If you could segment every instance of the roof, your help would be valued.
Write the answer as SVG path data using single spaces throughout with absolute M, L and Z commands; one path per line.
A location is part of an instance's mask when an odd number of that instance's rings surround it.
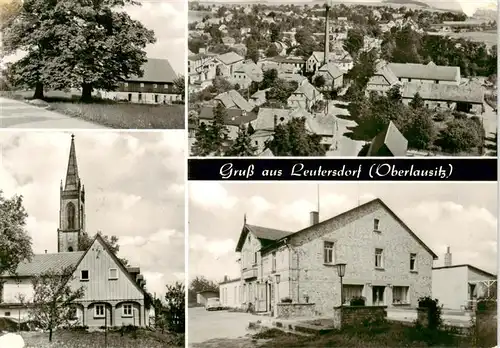
M 217 56 L 218 61 L 219 60 L 226 65 L 230 65 L 243 60 L 244 58 L 236 53 L 232 51 Z
M 334 78 L 336 78 L 343 75 L 343 73 L 340 69 L 336 64 L 330 62 L 322 66 L 319 70 L 321 72 L 327 72 Z
M 142 68 L 143 72 L 143 77 L 133 76 L 124 80 L 128 81 L 149 82 L 168 83 L 172 83 L 177 77 L 177 75 L 171 66 L 168 59 L 163 59 L 149 58 Z
M 295 100 L 294 95 L 298 94 L 302 94 L 309 100 L 314 100 L 317 95 L 322 94 L 308 81 L 304 81 L 293 93 L 290 97 L 292 101 L 294 98 Z
M 374 83 L 373 81 L 377 76 L 381 76 L 391 85 L 393 85 L 399 82 L 398 78 L 385 62 L 379 62 L 377 65 L 375 75 L 371 77 L 370 82 Z
M 430 64 L 400 63 L 388 63 L 388 68 L 399 78 L 408 78 L 432 80 L 453 81 L 458 81 L 460 77 L 460 67 L 454 66 L 438 66 L 434 64 Z
M 290 113 L 289 109 L 265 108 L 259 108 L 259 112 L 255 121 L 252 125 L 255 131 L 260 130 L 265 130 L 274 131 L 275 126 L 274 121 L 274 116 L 277 116 L 277 123 L 288 121 Z
M 69 191 L 78 190 L 80 181 L 78 171 L 77 161 L 76 154 L 74 138 L 74 135 L 71 136 L 71 141 L 69 157 L 64 190 Z
M 271 149 L 267 148 L 263 151 L 263 152 L 258 155 L 260 157 L 274 157 L 274 155 Z
M 266 88 L 268 89 L 260 90 L 254 93 L 251 97 L 253 99 L 259 99 L 263 97 L 266 99 L 266 93 L 272 88 Z
M 23 261 L 17 267 L 15 275 L 20 276 L 32 276 L 39 275 L 51 270 L 54 271 L 63 269 L 70 266 L 75 267 L 83 256 L 85 252 L 83 251 L 78 251 L 76 252 L 48 253 L 49 254 L 35 254 L 30 261 Z M 6 273 L 4 276 L 8 276 Z
M 233 108 L 226 108 L 227 116 L 224 123 L 229 126 L 238 126 L 243 125 L 249 123 L 253 121 L 257 118 L 257 114 L 253 112 L 246 112 L 242 110 Z M 212 107 L 203 107 L 200 112 L 199 116 L 198 116 L 200 120 L 212 120 L 214 116 L 213 114 L 214 108 Z
M 226 108 L 238 108 L 247 112 L 252 110 L 253 106 L 235 90 L 229 90 L 231 91 L 221 93 L 221 94 L 217 95 L 214 99 L 219 101 L 223 103 Z
M 333 137 L 335 132 L 336 124 L 335 115 L 330 115 L 318 114 L 311 117 L 306 117 L 306 125 L 309 130 L 313 133 L 324 136 L 329 136 Z
M 384 144 L 390 152 L 392 156 L 397 157 L 402 157 L 406 156 L 408 145 L 408 141 L 400 132 L 394 123 L 390 121 L 386 128 L 375 137 L 372 141 L 369 148 L 367 156 L 384 156 L 380 152 Z
M 250 60 L 248 60 L 238 65 L 234 70 L 234 72 L 241 72 L 246 74 L 248 78 L 255 82 L 261 82 L 263 78 L 263 72 L 262 70 L 257 64 Z
M 453 102 L 464 102 L 476 104 L 482 104 L 484 99 L 484 90 L 475 83 L 470 83 L 463 85 L 433 84 L 427 83 L 410 82 L 405 84 L 403 89 L 402 96 L 404 98 L 413 99 L 413 98 L 417 92 L 424 100 L 446 101 Z
M 248 233 L 252 233 L 255 237 L 262 241 L 275 241 L 287 236 L 291 235 L 293 232 L 275 229 L 259 226 L 254 225 L 244 224 L 238 243 L 236 247 L 236 252 L 240 252 L 245 240 Z
M 379 197 L 370 201 L 355 207 L 331 218 L 323 221 L 319 223 L 305 228 L 287 236 L 283 236 L 282 240 L 298 235 L 299 233 L 303 233 L 317 227 L 330 223 L 334 222 L 342 218 L 350 216 L 350 215 L 366 208 L 373 205 L 379 204 L 412 236 L 423 248 L 431 254 L 434 260 L 438 259 L 438 257 L 413 231 L 391 210 Z M 281 240 L 277 240 L 273 245 L 269 245 L 268 249 L 278 245 Z
M 433 267 L 432 270 L 447 269 L 451 268 L 455 268 L 466 267 L 471 269 L 477 272 L 482 273 L 490 277 L 492 277 L 496 278 L 498 276 L 491 273 L 478 268 L 469 264 L 458 264 L 460 265 L 443 266 L 437 267 Z
M 219 285 L 220 285 L 236 282 L 238 282 L 242 279 L 240 278 L 235 278 L 233 279 L 228 279 L 219 283 Z

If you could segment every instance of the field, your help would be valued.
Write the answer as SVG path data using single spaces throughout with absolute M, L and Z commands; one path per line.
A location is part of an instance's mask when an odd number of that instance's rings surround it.
M 121 334 L 116 332 L 108 333 L 107 342 L 107 346 L 105 343 L 105 337 L 103 332 L 95 332 L 59 331 L 53 333 L 53 343 L 48 343 L 48 333 L 26 332 L 21 333 L 25 341 L 26 348 L 138 348 L 153 348 L 184 347 L 184 335 L 174 335 L 167 333 L 163 334 L 145 330 L 141 330 L 134 333 L 127 333 L 122 336 Z
M 45 93 L 46 101 L 50 104 L 49 109 L 59 113 L 111 128 L 118 129 L 184 129 L 185 120 L 184 105 L 157 105 L 139 104 L 119 103 L 111 101 L 97 101 L 94 103 L 82 103 L 78 102 L 78 95 L 73 93 L 57 92 L 49 92 Z M 17 91 L 13 92 L 8 92 L 17 99 L 32 98 L 33 92 L 31 91 Z
M 471 41 L 477 42 L 481 42 L 485 43 L 489 47 L 497 44 L 497 31 L 480 31 L 478 32 L 472 32 L 450 33 L 428 33 L 434 35 L 444 35 L 448 36 L 452 38 L 462 38 L 467 39 Z

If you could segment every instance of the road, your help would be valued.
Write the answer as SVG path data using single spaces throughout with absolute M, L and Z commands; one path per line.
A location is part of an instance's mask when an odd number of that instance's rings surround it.
M 244 336 L 250 332 L 247 330 L 249 322 L 256 321 L 260 318 L 251 314 L 235 312 L 221 311 L 207 311 L 203 308 L 188 308 L 188 339 L 189 345 L 197 343 L 201 343 L 212 339 L 221 338 L 236 338 Z
M 346 127 L 352 127 L 356 125 L 356 122 L 345 118 L 336 117 L 336 126 L 334 144 L 334 148 L 337 148 L 327 152 L 326 156 L 331 157 L 357 157 L 359 152 L 364 145 L 364 141 L 355 141 L 343 135 L 344 134 L 351 131 Z M 349 112 L 343 108 L 336 107 L 335 104 L 348 104 L 340 101 L 330 101 L 328 109 L 330 114 L 337 116 L 349 116 Z
M 104 129 L 105 127 L 44 109 L 21 101 L 0 97 L 0 128 L 34 128 L 81 129 Z

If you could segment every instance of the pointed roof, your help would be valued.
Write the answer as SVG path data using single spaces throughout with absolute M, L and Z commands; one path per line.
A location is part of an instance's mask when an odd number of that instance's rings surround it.
M 293 232 L 286 231 L 270 228 L 259 226 L 247 224 L 245 220 L 245 222 L 236 247 L 236 252 L 241 252 L 241 250 L 248 234 L 248 233 L 252 233 L 256 238 L 260 240 L 262 246 L 265 246 L 269 244 L 269 242 L 273 242 L 278 240 L 293 233 Z
M 369 148 L 367 156 L 394 157 L 405 157 L 408 147 L 408 140 L 403 136 L 394 123 L 390 121 L 386 128 L 375 137 L 372 141 Z M 388 149 L 390 153 L 386 153 Z
M 78 190 L 79 179 L 77 162 L 76 155 L 74 139 L 74 133 L 71 136 L 71 141 L 69 157 L 67 170 L 65 184 L 65 191 Z

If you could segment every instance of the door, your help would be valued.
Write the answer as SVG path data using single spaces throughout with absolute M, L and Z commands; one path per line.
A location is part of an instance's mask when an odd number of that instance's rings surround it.
M 381 286 L 374 286 L 372 289 L 373 301 L 373 305 L 376 306 L 380 306 L 384 305 L 384 295 L 385 287 Z

